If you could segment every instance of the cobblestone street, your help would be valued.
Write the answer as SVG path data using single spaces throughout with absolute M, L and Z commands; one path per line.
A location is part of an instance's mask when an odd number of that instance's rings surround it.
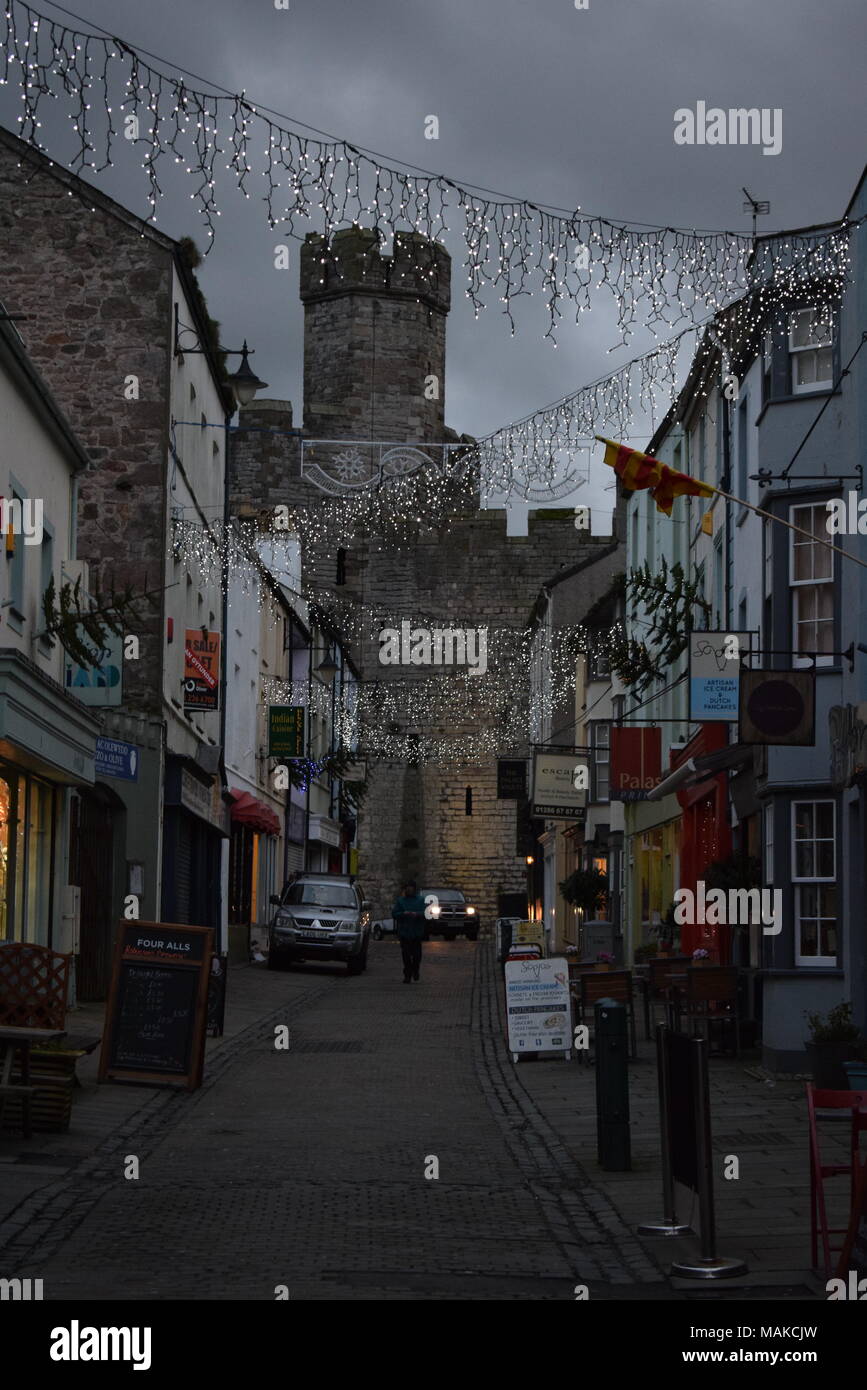
M 322 967 L 277 974 L 256 966 L 238 970 L 230 981 L 226 1037 L 209 1042 L 204 1087 L 192 1095 L 87 1082 L 76 1103 L 69 1135 L 0 1139 L 2 1273 L 44 1278 L 46 1299 L 273 1299 L 278 1284 L 300 1300 L 572 1300 L 576 1283 L 587 1283 L 591 1298 L 808 1297 L 803 1103 L 798 1083 L 770 1091 L 739 1067 L 715 1075 L 714 1104 L 728 1143 L 737 1113 L 742 1148 L 756 1150 L 752 1127 L 767 1151 L 750 1156 L 740 1185 L 717 1182 L 723 1252 L 747 1256 L 756 1276 L 742 1288 L 685 1290 L 665 1278 L 671 1243 L 641 1244 L 633 1227 L 661 1215 L 652 1057 L 647 1043 L 632 1068 L 634 1172 L 603 1175 L 595 1162 L 594 1068 L 552 1060 L 513 1067 L 502 1044 L 500 978 L 489 944 L 430 943 L 419 984 L 403 985 L 394 941 L 374 944 L 368 974 L 353 980 Z M 289 1026 L 289 1050 L 274 1049 L 274 1028 Z M 123 1177 L 129 1154 L 141 1161 L 138 1181 Z M 426 1162 L 438 1159 L 439 1178 L 425 1178 Z M 770 1151 L 780 1140 L 786 1149 L 783 1161 Z M 775 1252 L 762 1263 L 762 1244 Z

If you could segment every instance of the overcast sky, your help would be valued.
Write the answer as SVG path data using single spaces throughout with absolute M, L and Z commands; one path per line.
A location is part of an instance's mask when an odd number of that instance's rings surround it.
M 293 0 L 284 11 L 268 0 L 71 0 L 77 14 L 125 40 L 285 114 L 363 147 L 469 182 L 535 201 L 636 222 L 748 230 L 741 185 L 772 204 L 761 231 L 831 220 L 842 214 L 867 158 L 864 88 L 867 12 L 866 0 L 591 0 L 585 11 L 568 0 Z M 447 421 L 457 431 L 481 436 L 593 379 L 651 344 L 644 335 L 609 355 L 617 336 L 606 298 L 576 326 L 562 325 L 557 348 L 542 339 L 547 324 L 536 299 L 522 302 L 515 337 L 493 302 L 477 321 L 464 297 L 460 265 L 455 263 L 448 334 Z M 212 314 L 221 321 L 223 341 L 234 348 L 245 336 L 256 349 L 253 366 L 269 383 L 268 395 L 291 398 L 300 425 L 302 316 L 298 296 L 296 241 L 289 273 L 274 271 L 274 235 L 256 198 L 241 199 L 226 176 L 218 238 L 200 274 Z M 674 111 L 702 100 L 710 106 L 782 108 L 782 151 L 767 157 L 759 146 L 679 146 L 674 143 Z M 147 216 L 146 183 L 128 146 L 120 165 L 97 179 L 100 188 Z M 159 206 L 159 226 L 207 245 L 193 204 L 178 189 Z M 61 124 L 45 119 L 42 136 L 50 154 L 63 159 Z M 20 103 L 0 89 L 0 121 L 13 130 Z M 425 116 L 439 117 L 439 140 L 424 139 Z M 454 237 L 448 247 L 458 263 L 462 244 Z

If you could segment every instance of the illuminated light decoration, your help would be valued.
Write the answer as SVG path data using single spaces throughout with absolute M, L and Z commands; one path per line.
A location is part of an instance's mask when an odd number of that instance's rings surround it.
M 149 220 L 156 221 L 162 163 L 174 161 L 196 182 L 190 197 L 198 205 L 211 245 L 216 232 L 218 179 L 225 171 L 249 200 L 253 179 L 261 180 L 269 227 L 300 237 L 295 224 L 319 221 L 327 238 L 347 225 L 371 225 L 387 236 L 407 227 L 435 241 L 450 231 L 446 217 L 456 216 L 465 248 L 466 293 L 477 316 L 493 295 L 515 332 L 513 301 L 538 292 L 546 304 L 551 340 L 567 306 L 577 320 L 601 289 L 613 296 L 622 343 L 638 327 L 694 323 L 728 305 L 746 291 L 761 289 L 770 300 L 785 301 L 807 280 L 826 284 L 830 296 L 847 276 L 850 224 L 754 240 L 748 233 L 652 227 L 537 204 L 460 185 L 445 176 L 396 165 L 340 139 L 308 132 L 224 89 L 203 92 L 107 33 L 79 32 L 46 17 L 20 0 L 7 0 L 0 82 L 21 87 L 22 109 L 18 120 L 20 137 L 41 150 L 39 113 L 47 102 L 66 102 L 77 149 L 69 165 L 76 172 L 109 168 L 118 145 L 139 147 L 148 187 Z M 139 137 L 134 141 L 120 140 L 115 118 L 138 117 Z

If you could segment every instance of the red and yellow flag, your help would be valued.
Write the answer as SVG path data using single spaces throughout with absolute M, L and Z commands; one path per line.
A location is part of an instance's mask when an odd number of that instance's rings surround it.
M 714 489 L 708 485 L 691 478 L 654 458 L 600 436 L 595 437 L 606 445 L 604 462 L 618 474 L 625 489 L 630 492 L 649 489 L 658 509 L 670 517 L 674 498 L 683 495 L 709 497 L 714 496 Z

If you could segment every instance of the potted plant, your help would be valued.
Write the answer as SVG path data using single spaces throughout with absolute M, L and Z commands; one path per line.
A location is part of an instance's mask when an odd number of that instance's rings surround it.
M 806 1048 L 814 1085 L 818 1089 L 841 1090 L 849 1089 L 848 1078 L 843 1066 L 845 1062 L 867 1060 L 867 1043 L 852 1019 L 852 1003 L 848 1001 L 838 1004 L 825 1015 L 813 1011 L 806 1015 L 810 1035 Z
M 634 951 L 634 960 L 636 964 L 643 964 L 658 955 L 658 946 L 656 942 L 651 941 L 645 942 L 636 947 Z
M 698 948 L 693 951 L 691 960 L 692 966 L 706 966 L 712 963 L 709 951 L 703 948 Z
M 675 938 L 678 934 L 678 925 L 675 919 L 675 903 L 671 902 L 662 920 L 651 927 L 651 931 L 658 937 L 659 946 L 658 955 L 663 958 L 671 956 L 674 952 Z
M 596 966 L 597 970 L 608 971 L 614 963 L 614 955 L 604 951 L 597 954 L 596 961 Z
M 560 893 L 566 902 L 582 910 L 585 920 L 591 919 L 598 905 L 607 896 L 608 886 L 608 877 L 595 867 L 588 870 L 576 870 L 559 884 Z

